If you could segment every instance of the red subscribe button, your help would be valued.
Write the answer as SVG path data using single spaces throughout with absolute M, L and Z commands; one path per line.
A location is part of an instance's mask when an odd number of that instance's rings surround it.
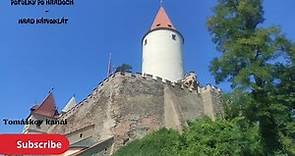
M 68 150 L 69 144 L 69 142 L 65 136 L 56 134 L 0 134 L 0 154 L 61 154 Z

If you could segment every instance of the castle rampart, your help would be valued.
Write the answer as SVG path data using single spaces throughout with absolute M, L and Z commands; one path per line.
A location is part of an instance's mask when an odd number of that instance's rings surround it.
M 114 136 L 114 144 L 112 148 L 114 151 L 131 140 L 142 137 L 148 133 L 156 130 L 162 127 L 172 128 L 180 131 L 186 126 L 187 121 L 195 119 L 206 115 L 214 119 L 216 114 L 222 113 L 222 106 L 220 102 L 220 97 L 221 91 L 215 87 L 210 85 L 203 87 L 199 87 L 199 91 L 190 89 L 178 83 L 167 80 L 151 75 L 142 75 L 139 73 L 119 72 L 111 75 L 98 84 L 88 96 L 75 107 L 60 117 L 62 119 L 67 119 L 68 124 L 63 126 L 57 125 L 50 128 L 47 133 L 58 133 L 68 135 L 70 143 L 74 143 L 86 137 L 93 137 L 100 141 Z

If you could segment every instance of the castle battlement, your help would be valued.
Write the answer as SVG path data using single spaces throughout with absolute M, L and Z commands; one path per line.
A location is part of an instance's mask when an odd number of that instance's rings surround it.
M 209 91 L 214 92 L 218 94 L 221 94 L 222 92 L 223 91 L 219 88 L 213 85 L 209 84 L 205 85 L 207 86 L 201 87 L 200 88 L 200 92 L 208 92 Z
M 202 96 L 203 94 L 207 94 L 208 92 L 217 94 L 221 94 L 222 93 L 221 89 L 215 86 L 210 84 L 206 84 L 205 86 L 198 86 L 198 89 L 191 89 L 186 86 L 182 85 L 182 83 L 178 82 L 172 82 L 166 79 L 164 79 L 158 76 L 156 76 L 149 74 L 143 74 L 139 72 L 134 73 L 130 72 L 117 72 L 110 75 L 98 83 L 98 85 L 93 89 L 91 94 L 90 94 L 80 102 L 73 108 L 61 116 L 60 119 L 65 119 L 73 114 L 78 109 L 85 104 L 88 104 L 95 94 L 99 94 L 100 92 L 107 83 L 113 83 L 110 81 L 119 77 L 122 78 L 139 79 L 142 81 L 154 81 L 154 83 L 158 83 L 165 86 L 179 90 L 180 90 L 185 93 L 190 92 L 188 93 L 194 94 L 197 96 Z
M 188 121 L 204 116 L 208 116 L 214 120 L 217 114 L 223 114 L 223 107 L 220 99 L 221 89 L 210 84 L 202 86 L 197 82 L 197 87 L 192 88 L 183 84 L 183 81 L 173 82 L 155 75 L 148 74 L 125 72 L 117 72 L 110 75 L 98 83 L 96 87 L 92 89 L 91 93 L 74 107 L 68 111 L 59 116 L 58 120 L 67 120 L 68 125 L 53 125 L 40 130 L 41 132 L 64 134 L 69 138 L 71 144 L 78 142 L 86 138 L 96 138 L 97 143 L 111 137 L 114 138 L 112 145 L 115 150 L 130 141 L 141 137 L 162 127 L 171 128 L 181 131 L 186 126 Z

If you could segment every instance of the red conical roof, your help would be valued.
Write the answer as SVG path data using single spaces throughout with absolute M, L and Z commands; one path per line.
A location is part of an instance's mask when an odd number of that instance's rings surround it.
M 164 8 L 161 6 L 157 14 L 151 27 L 151 31 L 152 30 L 159 28 L 167 28 L 176 30 L 168 16 Z
M 42 103 L 39 107 L 34 107 L 37 109 L 33 110 L 33 112 L 34 113 L 45 116 L 53 118 L 57 115 L 58 115 L 58 110 L 57 112 L 55 101 L 52 93 L 50 92 L 49 94 Z

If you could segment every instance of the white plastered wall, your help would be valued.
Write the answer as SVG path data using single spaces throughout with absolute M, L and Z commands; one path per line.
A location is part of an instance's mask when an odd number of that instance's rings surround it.
M 182 50 L 183 40 L 182 36 L 178 33 L 172 30 L 166 29 L 160 29 L 152 31 L 146 35 L 142 41 L 143 52 L 142 69 L 142 73 L 148 74 L 152 74 L 154 76 L 158 76 L 171 81 L 175 82 L 182 79 L 184 75 L 183 68 Z M 173 39 L 172 35 L 175 35 L 175 40 Z

